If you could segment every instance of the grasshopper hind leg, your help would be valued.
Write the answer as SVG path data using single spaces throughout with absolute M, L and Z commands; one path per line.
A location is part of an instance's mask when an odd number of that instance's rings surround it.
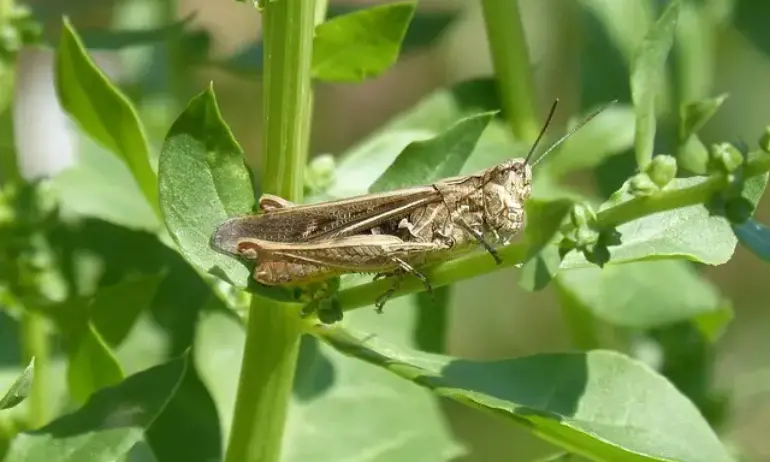
M 376 311 L 381 314 L 383 310 L 384 305 L 399 288 L 403 280 L 403 276 L 408 273 L 419 279 L 425 286 L 427 291 L 433 299 L 433 289 L 427 277 L 403 260 L 397 257 L 391 257 L 393 262 L 398 264 L 398 269 L 388 273 L 380 273 L 375 276 L 374 280 L 393 275 L 396 276 L 396 279 L 390 288 L 376 299 L 375 306 Z

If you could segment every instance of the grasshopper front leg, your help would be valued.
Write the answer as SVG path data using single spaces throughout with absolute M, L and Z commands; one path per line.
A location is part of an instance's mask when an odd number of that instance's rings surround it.
M 502 263 L 502 261 L 497 251 L 486 239 L 481 232 L 473 228 L 463 216 L 469 207 L 463 206 L 453 217 L 453 222 L 469 234 L 487 250 L 498 265 Z

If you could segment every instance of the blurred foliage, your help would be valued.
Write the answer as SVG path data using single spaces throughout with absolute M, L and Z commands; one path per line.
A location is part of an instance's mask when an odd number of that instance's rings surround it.
M 345 319 L 333 326 L 306 324 L 283 443 L 285 459 L 473 460 L 473 450 L 449 429 L 442 397 L 502 418 L 563 449 L 596 460 L 735 461 L 729 434 L 736 390 L 715 384 L 716 362 L 723 330 L 742 310 L 719 284 L 704 276 L 704 268 L 732 262 L 738 246 L 770 262 L 770 233 L 760 206 L 770 168 L 767 139 L 741 146 L 711 127 L 732 101 L 714 81 L 722 37 L 738 33 L 764 53 L 770 52 L 766 2 L 698 0 L 612 2 L 581 0 L 568 20 L 580 33 L 580 41 L 556 44 L 576 54 L 580 69 L 566 79 L 577 79 L 576 111 L 565 124 L 568 130 L 601 105 L 618 100 L 537 164 L 524 239 L 500 250 L 502 266 L 480 251 L 424 269 L 436 290 L 432 298 L 414 278 L 406 278 L 381 317 L 368 308 L 390 283 L 346 274 L 336 295 Z M 254 179 L 213 91 L 195 72 L 213 69 L 256 78 L 263 72 L 259 40 L 230 56 L 215 56 L 212 33 L 196 25 L 196 15 L 179 20 L 170 5 L 160 25 L 137 30 L 109 27 L 73 27 L 56 5 L 40 2 L 31 10 L 14 5 L 0 13 L 0 131 L 10 134 L 15 60 L 23 46 L 43 41 L 56 49 L 56 91 L 61 105 L 78 126 L 82 151 L 76 166 L 43 179 L 23 179 L 16 170 L 13 142 L 0 144 L 0 302 L 6 321 L 21 333 L 2 337 L 4 352 L 23 351 L 24 358 L 2 357 L 1 376 L 7 390 L 0 403 L 0 445 L 7 461 L 108 460 L 129 455 L 132 460 L 221 460 L 228 442 L 244 345 L 244 308 L 254 292 L 291 308 L 300 302 L 295 294 L 255 287 L 247 266 L 210 248 L 210 236 L 222 221 L 254 211 Z M 441 86 L 342 152 L 313 161 L 306 177 L 311 202 L 417 185 L 484 169 L 511 157 L 524 156 L 530 147 L 511 136 L 500 108 L 500 82 L 484 77 Z M 483 361 L 452 356 L 447 348 L 454 283 L 510 266 L 520 266 L 519 285 L 555 294 L 576 351 Z M 333 4 L 315 36 L 313 79 L 355 83 L 375 79 L 412 51 L 434 48 L 463 12 L 417 8 L 413 2 L 398 2 L 362 9 Z M 91 52 L 132 47 L 163 51 L 140 80 L 116 84 L 92 59 Z M 160 92 L 180 111 L 161 141 L 147 129 L 152 115 L 136 109 Z M 42 343 L 27 331 L 27 313 L 43 314 Z M 479 293 L 465 310 L 482 309 L 488 295 Z M 36 419 L 35 404 L 48 402 L 47 419 Z M 512 283 L 495 291 L 508 294 Z M 191 87 L 198 95 L 185 102 Z

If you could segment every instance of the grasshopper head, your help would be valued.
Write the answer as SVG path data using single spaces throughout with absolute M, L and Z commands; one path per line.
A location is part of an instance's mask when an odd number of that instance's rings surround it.
M 488 229 L 496 239 L 506 244 L 524 225 L 524 201 L 530 197 L 532 189 L 532 169 L 525 159 L 511 159 L 491 169 L 489 180 L 484 187 L 484 198 L 485 222 Z

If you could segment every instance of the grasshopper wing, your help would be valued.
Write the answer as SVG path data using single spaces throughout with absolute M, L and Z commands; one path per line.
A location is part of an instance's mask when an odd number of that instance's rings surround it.
M 220 225 L 212 236 L 211 244 L 214 249 L 230 255 L 239 255 L 237 245 L 240 240 L 250 238 L 264 241 L 290 243 L 314 242 L 365 233 L 377 226 L 389 221 L 396 220 L 406 216 L 417 208 L 442 200 L 442 195 L 432 186 L 421 186 L 382 193 L 311 204 L 271 207 L 269 212 L 258 215 L 231 218 Z

